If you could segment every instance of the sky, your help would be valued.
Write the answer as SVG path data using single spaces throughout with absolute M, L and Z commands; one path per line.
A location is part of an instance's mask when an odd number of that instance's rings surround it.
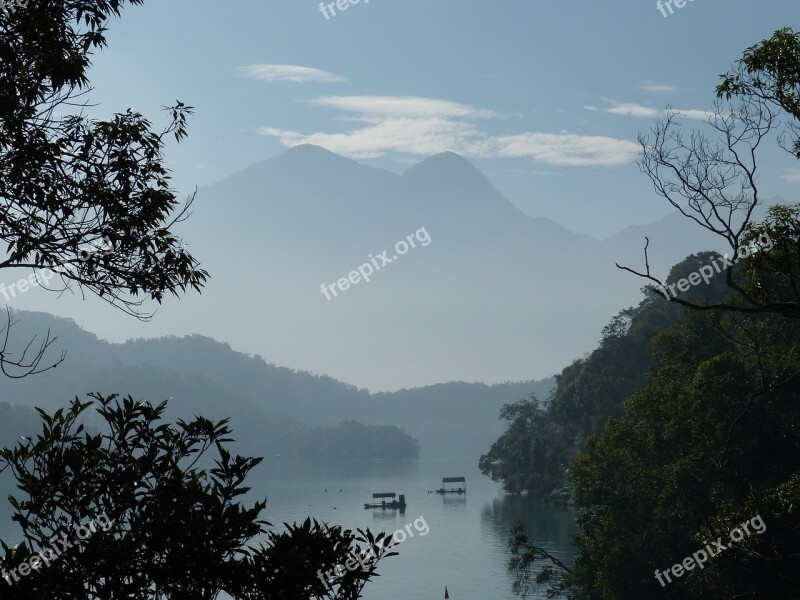
M 104 116 L 133 107 L 159 124 L 167 124 L 161 108 L 179 99 L 195 108 L 187 141 L 167 146 L 166 159 L 182 194 L 206 186 L 302 143 L 313 143 L 368 165 L 400 172 L 429 156 L 449 149 L 470 159 L 508 199 L 528 215 L 551 218 L 571 230 L 603 239 L 631 225 L 649 223 L 671 212 L 637 167 L 638 134 L 647 132 L 668 106 L 685 113 L 686 127 L 698 125 L 713 106 L 718 79 L 746 49 L 784 26 L 800 27 L 798 0 L 690 0 L 681 8 L 661 9 L 651 0 L 582 1 L 560 0 L 506 0 L 499 2 L 436 0 L 362 0 L 343 11 L 309 0 L 240 0 L 228 4 L 206 0 L 146 0 L 143 6 L 129 7 L 109 25 L 109 47 L 96 55 L 91 75 L 95 115 Z M 794 200 L 800 171 L 788 156 L 772 145 L 764 154 L 760 181 L 764 195 Z
M 437 0 L 338 0 L 321 6 L 319 0 L 240 0 L 226 4 L 204 0 L 145 0 L 143 6 L 128 6 L 108 24 L 108 47 L 96 53 L 91 71 L 90 116 L 102 119 L 131 108 L 147 116 L 157 129 L 169 123 L 164 107 L 179 100 L 194 107 L 188 138 L 178 145 L 170 136 L 164 155 L 176 188 L 184 196 L 218 182 L 300 144 L 315 144 L 364 164 L 399 173 L 439 152 L 457 152 L 481 170 L 502 194 L 528 216 L 550 218 L 571 231 L 603 240 L 633 225 L 648 225 L 674 212 L 638 167 L 639 135 L 648 132 L 669 106 L 680 113 L 686 132 L 700 127 L 715 103 L 714 87 L 746 49 L 787 25 L 800 30 L 800 5 L 794 0 L 761 2 L 688 0 L 679 8 L 674 0 L 617 0 L 613 3 L 528 0 L 493 2 Z M 423 354 L 408 327 L 380 347 L 390 353 L 408 343 L 408 363 L 397 362 L 372 374 L 360 366 L 372 347 L 351 336 L 350 329 L 361 325 L 361 308 L 329 310 L 317 286 L 358 263 L 350 259 L 306 285 L 295 269 L 282 285 L 296 283 L 300 299 L 311 293 L 315 304 L 309 308 L 287 292 L 269 312 L 265 294 L 231 295 L 225 284 L 241 285 L 253 275 L 270 284 L 262 269 L 237 278 L 235 268 L 216 275 L 210 264 L 238 245 L 243 229 L 262 237 L 266 228 L 256 219 L 219 228 L 216 212 L 203 243 L 221 247 L 219 252 L 198 255 L 213 277 L 204 295 L 165 303 L 151 323 L 140 323 L 94 299 L 51 295 L 38 288 L 11 302 L 15 308 L 46 311 L 75 319 L 80 326 L 110 341 L 198 333 L 228 342 L 235 350 L 259 354 L 278 365 L 310 370 L 376 390 L 452 379 L 502 381 L 544 376 L 593 347 L 604 323 L 632 301 L 621 285 L 608 280 L 608 292 L 620 295 L 610 308 L 565 289 L 557 289 L 564 300 L 545 325 L 560 328 L 559 355 L 535 345 L 551 336 L 537 323 L 523 331 L 510 312 L 486 310 L 480 315 L 488 335 L 471 326 L 472 345 L 459 342 L 458 351 L 473 358 L 488 352 L 478 368 L 451 351 L 446 334 L 426 334 L 447 347 L 449 364 L 430 343 Z M 769 140 L 759 157 L 760 198 L 797 202 L 800 164 Z M 327 236 L 360 259 L 381 246 L 370 247 L 365 225 L 343 208 L 316 231 L 304 220 L 309 247 Z M 369 311 L 397 310 L 401 319 L 426 319 L 432 311 L 413 315 L 388 283 L 381 289 L 376 283 Z M 511 278 L 512 287 L 553 258 L 534 248 L 530 268 Z M 668 233 L 670 264 L 687 254 L 687 240 Z M 557 227 L 537 221 L 531 247 L 540 248 Z M 262 314 L 255 329 L 225 315 L 227 309 L 241 315 Z M 276 200 L 267 191 L 246 197 L 253 214 L 265 213 L 255 202 Z M 295 250 L 300 267 L 318 264 L 308 247 Z M 271 265 L 280 268 L 292 262 L 282 246 Z M 490 351 L 487 335 L 510 356 Z M 539 313 L 524 295 L 525 315 Z M 316 344 L 303 337 L 307 329 L 320 336 Z M 576 254 L 561 250 L 563 265 Z M 354 203 L 365 187 L 351 191 Z M 574 335 L 564 342 L 563 335 L 571 326 Z M 486 298 L 507 292 L 488 290 Z M 569 310 L 585 319 L 579 325 Z M 448 198 L 448 211 L 459 210 Z M 500 238 L 492 249 L 505 248 Z M 287 228 L 285 236 L 301 237 Z

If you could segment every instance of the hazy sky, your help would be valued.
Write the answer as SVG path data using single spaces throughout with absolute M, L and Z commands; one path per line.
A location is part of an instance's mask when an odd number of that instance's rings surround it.
M 203 0 L 146 0 L 109 24 L 109 47 L 95 56 L 91 115 L 102 117 L 132 107 L 163 126 L 168 122 L 160 108 L 178 99 L 196 107 L 188 140 L 165 149 L 176 187 L 185 193 L 215 183 L 298 144 L 313 143 L 366 164 L 398 172 L 446 149 L 463 155 L 526 214 L 552 218 L 573 231 L 604 238 L 634 224 L 648 224 L 671 212 L 636 165 L 638 132 L 647 132 L 668 104 L 684 113 L 687 128 L 701 127 L 720 76 L 745 49 L 785 26 L 800 28 L 798 1 L 692 0 L 665 18 L 654 0 L 573 3 L 538 0 L 491 2 L 436 0 L 371 0 L 321 13 L 319 0 L 242 0 L 225 4 Z M 321 282 L 332 282 L 407 232 L 394 232 L 395 212 L 370 223 L 363 208 L 392 198 L 392 185 L 367 199 L 365 178 L 342 191 L 328 214 L 303 214 L 304 172 L 332 172 L 308 167 L 286 172 L 281 198 L 266 189 L 281 176 L 244 186 L 220 186 L 222 200 L 240 210 L 220 213 L 199 203 L 193 224 L 206 223 L 209 234 L 184 240 L 213 276 L 204 293 L 165 303 L 151 323 L 142 324 L 96 301 L 32 290 L 10 302 L 15 307 L 72 317 L 84 328 L 108 340 L 202 333 L 280 365 L 322 373 L 376 390 L 452 380 L 512 381 L 548 376 L 595 346 L 603 326 L 619 310 L 640 300 L 638 279 L 622 277 L 613 262 L 641 252 L 641 231 L 603 245 L 569 235 L 542 221 L 527 223 L 525 240 L 504 225 L 496 239 L 486 222 L 467 232 L 457 217 L 473 215 L 459 204 L 489 197 L 471 186 L 445 202 L 446 210 L 412 226 L 428 226 L 435 241 L 415 268 L 410 258 L 401 271 L 330 304 L 320 292 Z M 798 202 L 799 166 L 770 139 L 760 159 L 760 195 Z M 653 227 L 664 269 L 707 245 L 674 225 Z M 238 257 L 254 248 L 270 259 L 257 273 Z M 578 271 L 596 279 L 597 292 L 586 296 Z M 466 299 L 445 295 L 461 285 L 470 290 Z M 520 248 L 527 248 L 528 265 L 517 272 Z M 409 211 L 425 193 L 419 190 L 405 204 Z M 461 250 L 465 232 L 478 243 Z M 264 223 L 288 223 L 269 234 Z M 537 296 L 537 281 L 547 281 L 546 293 Z M 301 214 L 302 231 L 287 216 Z M 420 302 L 421 310 L 409 309 L 408 297 Z M 353 330 L 376 332 L 375 337 L 352 335 Z M 588 263 L 567 240 L 585 249 Z M 401 324 L 387 334 L 386 322 Z M 374 359 L 381 369 L 363 368 Z M 424 200 L 436 208 L 438 197 Z M 200 194 L 214 199 L 214 189 Z
M 652 0 L 581 2 L 558 0 L 507 0 L 500 2 L 437 0 L 364 0 L 326 19 L 315 0 L 241 0 L 230 3 L 206 0 L 147 0 L 143 7 L 130 7 L 110 27 L 110 47 L 97 56 L 92 77 L 102 113 L 132 106 L 158 120 L 158 108 L 177 98 L 198 108 L 187 142 L 167 152 L 179 188 L 207 185 L 245 167 L 280 153 L 286 146 L 309 141 L 367 163 L 397 171 L 430 154 L 449 149 L 469 157 L 507 197 L 528 214 L 551 217 L 575 231 L 604 237 L 631 223 L 646 223 L 669 212 L 635 164 L 637 132 L 648 130 L 655 116 L 666 106 L 701 112 L 711 108 L 717 78 L 745 48 L 784 26 L 799 26 L 800 6 L 796 0 L 694 0 L 665 19 Z M 788 171 L 792 161 L 775 150 L 763 172 L 765 193 L 790 198 L 800 173 Z

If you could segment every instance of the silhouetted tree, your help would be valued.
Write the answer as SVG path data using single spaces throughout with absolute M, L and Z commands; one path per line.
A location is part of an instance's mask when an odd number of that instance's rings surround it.
M 777 207 L 770 214 L 769 223 L 758 229 L 751 224 L 753 213 L 760 201 L 757 173 L 757 157 L 762 143 L 786 121 L 788 128 L 779 137 L 782 146 L 800 159 L 800 100 L 800 34 L 786 28 L 747 50 L 731 72 L 724 75 L 716 90 L 718 101 L 707 122 L 713 137 L 700 130 L 685 136 L 678 121 L 680 114 L 670 110 L 665 120 L 656 122 L 651 136 L 639 136 L 642 147 L 641 169 L 652 181 L 655 191 L 685 216 L 707 230 L 723 238 L 732 251 L 730 262 L 724 268 L 726 284 L 735 293 L 721 302 L 698 302 L 680 295 L 670 297 L 671 301 L 696 310 L 730 310 L 748 314 L 769 313 L 800 317 L 800 288 L 794 284 L 800 265 L 795 210 Z M 777 297 L 767 296 L 743 285 L 736 267 L 743 257 L 738 253 L 742 247 L 749 248 L 755 256 L 765 250 L 764 237 L 765 227 L 776 231 L 791 228 L 792 237 L 773 239 L 777 252 L 769 244 L 768 251 L 775 276 L 787 282 Z M 645 248 L 645 270 L 640 272 L 627 267 L 617 266 L 649 280 L 662 289 L 665 284 L 651 274 L 647 251 L 649 244 L 648 239 Z M 787 134 L 794 138 L 787 143 Z
M 179 141 L 187 135 L 186 120 L 193 109 L 180 102 L 169 108 L 169 123 L 160 131 L 153 130 L 149 120 L 129 109 L 106 120 L 94 120 L 84 114 L 90 89 L 87 75 L 93 50 L 106 46 L 106 24 L 110 17 L 119 15 L 125 0 L 70 0 L 65 2 L 35 1 L 0 12 L 0 238 L 5 244 L 0 269 L 32 269 L 40 286 L 60 292 L 75 287 L 82 294 L 87 291 L 131 315 L 147 320 L 151 315 L 140 309 L 145 296 L 160 303 L 165 295 L 201 288 L 208 275 L 182 246 L 172 227 L 187 216 L 193 196 L 182 207 L 169 185 L 170 177 L 161 154 L 168 135 Z M 6 345 L 0 353 L 0 365 L 7 374 L 23 375 L 37 372 L 44 352 L 52 341 L 48 334 L 40 344 L 32 346 L 39 351 L 22 359 L 13 357 Z M 55 274 L 58 284 L 49 284 L 49 273 Z M 86 250 L 105 246 L 104 252 Z M 143 0 L 128 0 L 130 4 L 139 5 Z
M 60 410 L 51 415 L 40 410 L 42 433 L 0 452 L 1 470 L 15 477 L 20 493 L 10 498 L 14 520 L 22 530 L 23 543 L 12 548 L 4 542 L 0 597 L 7 599 L 117 600 L 216 599 L 222 590 L 238 600 L 325 598 L 331 600 L 356 600 L 365 584 L 374 576 L 379 559 L 390 555 L 391 537 L 366 531 L 355 533 L 308 520 L 277 534 L 259 517 L 267 505 L 264 500 L 245 507 L 239 498 L 250 490 L 243 482 L 262 459 L 233 456 L 226 449 L 232 434 L 225 421 L 213 422 L 197 416 L 192 422 L 163 423 L 164 402 L 155 407 L 145 402 L 92 395 L 88 402 L 73 401 L 68 411 Z M 76 528 L 98 518 L 102 514 L 104 527 L 87 536 Z M 100 432 L 92 434 L 84 424 L 90 407 L 95 407 Z M 52 557 L 44 551 L 54 544 L 59 553 Z M 39 563 L 33 570 L 22 565 L 32 560 Z M 35 558 L 36 554 L 48 558 L 48 566 Z M 320 573 L 330 572 L 330 583 Z

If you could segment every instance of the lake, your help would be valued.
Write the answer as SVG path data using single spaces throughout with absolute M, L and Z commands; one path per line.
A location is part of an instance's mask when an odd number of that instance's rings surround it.
M 511 592 L 512 578 L 506 571 L 509 555 L 507 543 L 512 525 L 518 521 L 526 522 L 533 540 L 570 565 L 575 555 L 569 541 L 576 530 L 574 508 L 549 506 L 533 498 L 504 495 L 499 487 L 477 469 L 478 457 L 453 459 L 424 459 L 413 462 L 364 462 L 344 464 L 299 466 L 266 459 L 251 483 L 255 489 L 263 488 L 268 501 L 265 519 L 275 524 L 304 520 L 308 516 L 350 529 L 369 528 L 373 531 L 392 532 L 409 524 L 414 535 L 397 547 L 400 555 L 383 560 L 379 565 L 380 576 L 365 586 L 365 600 L 443 599 L 446 585 L 452 600 L 511 600 L 518 597 Z M 406 511 L 363 509 L 373 492 L 395 492 L 406 496 Z M 428 491 L 440 488 L 442 476 L 466 476 L 467 494 L 442 496 Z M 421 536 L 411 523 L 422 516 L 429 529 L 428 535 Z M 531 597 L 545 598 L 543 593 Z
M 326 465 L 290 463 L 268 458 L 251 474 L 249 499 L 266 496 L 268 503 L 263 518 L 282 530 L 284 522 L 300 522 L 309 517 L 350 529 L 363 528 L 391 533 L 410 524 L 414 535 L 398 546 L 399 556 L 383 559 L 379 565 L 380 576 L 366 585 L 364 600 L 415 600 L 443 598 L 446 585 L 452 600 L 512 600 L 517 598 L 511 591 L 512 579 L 505 569 L 509 558 L 507 543 L 512 525 L 519 520 L 527 523 L 533 540 L 570 565 L 575 555 L 569 541 L 576 530 L 574 508 L 550 506 L 532 498 L 504 495 L 498 486 L 480 473 L 477 467 L 478 457 L 452 459 L 423 459 L 412 462 L 364 462 Z M 406 511 L 363 509 L 364 503 L 372 501 L 372 492 L 394 492 L 406 495 Z M 428 491 L 441 488 L 441 478 L 451 476 L 466 476 L 467 494 L 442 496 Z M 18 528 L 10 522 L 8 502 L 2 502 L 0 536 L 8 543 L 17 539 Z M 414 528 L 413 522 L 422 517 L 430 530 L 424 537 Z M 542 592 L 531 598 L 545 598 Z

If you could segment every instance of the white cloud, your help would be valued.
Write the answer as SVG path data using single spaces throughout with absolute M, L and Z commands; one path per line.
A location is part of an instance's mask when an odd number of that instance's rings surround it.
M 279 65 L 260 64 L 240 67 L 237 68 L 237 73 L 241 76 L 253 78 L 268 82 L 286 81 L 297 83 L 332 83 L 346 81 L 343 77 L 321 70 L 308 67 L 289 65 Z
M 692 119 L 706 121 L 710 118 L 714 116 L 714 112 L 708 111 L 699 110 L 691 109 L 673 109 L 674 113 L 681 115 L 687 118 Z
M 792 183 L 800 183 L 800 167 L 796 167 L 787 170 L 785 174 L 781 176 L 782 180 Z
M 474 121 L 496 117 L 495 112 L 447 101 L 416 97 L 349 96 L 345 97 L 325 97 L 310 101 L 311 105 L 335 109 L 357 114 L 347 120 L 355 123 L 349 131 L 338 133 L 317 133 L 305 134 L 295 131 L 264 126 L 257 131 L 261 134 L 278 138 L 283 145 L 288 147 L 304 144 L 316 144 L 340 155 L 363 159 L 380 157 L 390 153 L 418 156 L 427 156 L 446 151 L 477 158 L 523 158 L 553 166 L 593 166 L 614 167 L 631 163 L 639 151 L 639 145 L 634 142 L 607 137 L 575 135 L 568 132 L 555 133 L 527 132 L 514 135 L 491 135 L 477 126 Z
M 373 124 L 344 133 L 316 133 L 305 135 L 292 131 L 264 127 L 257 130 L 262 134 L 278 137 L 283 145 L 289 147 L 302 144 L 315 144 L 326 148 L 332 152 L 353 158 L 374 158 L 393 152 L 424 156 L 440 153 L 448 150 L 463 154 L 469 140 L 481 135 L 467 123 L 438 118 L 387 118 L 379 123 Z
M 631 141 L 599 136 L 585 136 L 566 133 L 555 134 L 539 133 L 526 133 L 517 135 L 493 137 L 475 145 L 473 155 L 481 157 L 531 158 L 535 161 L 554 166 L 592 166 L 615 167 L 631 163 L 636 157 L 640 149 L 639 145 Z
M 628 116 L 640 118 L 651 118 L 656 117 L 660 114 L 660 111 L 631 103 L 621 103 L 605 110 L 605 112 L 612 114 L 624 116 Z
M 607 103 L 612 105 L 610 108 L 598 109 L 592 106 L 584 106 L 586 110 L 594 111 L 601 110 L 606 113 L 637 118 L 655 118 L 665 116 L 668 110 L 659 110 L 633 103 L 619 103 L 606 99 L 602 99 Z M 705 121 L 714 116 L 713 112 L 694 109 L 670 109 L 673 113 L 681 115 L 688 119 L 701 120 Z
M 679 92 L 688 91 L 683 88 L 667 84 L 657 83 L 651 82 L 647 82 L 640 87 L 641 91 L 642 90 L 649 93 L 675 93 Z
M 419 117 L 423 118 L 440 117 L 481 118 L 492 118 L 496 116 L 493 111 L 485 110 L 479 110 L 469 106 L 453 102 L 434 99 L 410 96 L 327 96 L 308 101 L 312 105 L 337 109 L 348 112 L 354 112 L 367 117 Z

